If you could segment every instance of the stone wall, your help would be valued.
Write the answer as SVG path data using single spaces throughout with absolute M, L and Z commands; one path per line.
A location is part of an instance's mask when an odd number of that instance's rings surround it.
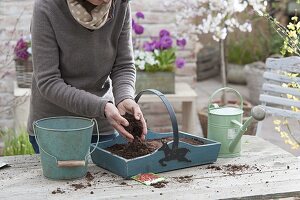
M 34 0 L 0 0 L 0 49 L 6 49 L 8 53 L 12 51 L 9 45 L 14 44 L 17 39 L 22 35 L 28 35 L 32 12 L 32 9 Z M 162 2 L 159 0 L 132 0 L 132 10 L 134 15 L 136 11 L 143 11 L 146 17 L 142 24 L 145 25 L 145 34 L 143 34 L 144 40 L 147 37 L 157 35 L 162 27 L 174 32 L 174 28 L 172 25 L 175 19 L 175 12 L 165 12 L 162 6 Z M 188 43 L 187 48 L 177 53 L 182 57 L 186 58 L 187 62 L 186 67 L 176 71 L 176 81 L 186 82 L 192 85 L 195 83 L 196 75 L 196 71 L 195 58 L 192 44 Z M 152 127 L 160 127 L 160 129 L 169 129 L 170 125 L 166 125 L 169 120 L 167 114 L 163 111 L 161 104 L 153 104 L 151 105 L 142 105 L 145 115 L 149 116 L 149 125 Z M 7 106 L 8 101 L 13 98 L 13 85 L 14 77 L 13 73 L 5 78 L 0 80 L 0 110 L 4 110 Z M 13 126 L 13 116 L 12 111 L 0 112 L 0 128 Z M 7 69 L 13 72 L 14 70 L 14 63 L 9 63 L 6 51 L 3 55 L 1 51 L 0 62 L 1 69 Z M 180 114 L 181 110 L 179 105 L 174 104 L 175 110 L 177 111 L 179 122 L 181 117 Z

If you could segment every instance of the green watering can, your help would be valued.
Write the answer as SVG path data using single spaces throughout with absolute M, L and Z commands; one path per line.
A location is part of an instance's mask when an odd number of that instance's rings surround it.
M 260 121 L 265 118 L 265 111 L 262 106 L 256 106 L 251 109 L 251 117 L 242 125 L 243 115 L 243 99 L 239 92 L 232 88 L 225 87 L 216 91 L 211 95 L 209 99 L 208 110 L 208 137 L 209 139 L 217 141 L 221 143 L 221 148 L 218 157 L 235 157 L 240 155 L 241 147 L 241 139 L 242 135 L 246 132 L 248 126 L 252 123 L 253 119 Z M 237 95 L 240 103 L 239 107 L 227 106 L 221 107 L 216 104 L 212 104 L 212 100 L 214 96 L 223 90 L 230 91 Z

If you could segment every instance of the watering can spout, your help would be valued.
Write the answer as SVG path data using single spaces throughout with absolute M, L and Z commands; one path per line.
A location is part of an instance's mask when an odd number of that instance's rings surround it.
M 252 123 L 253 119 L 257 120 L 258 121 L 262 121 L 265 117 L 265 111 L 263 107 L 261 106 L 256 106 L 251 109 L 251 117 L 243 124 L 238 123 L 234 121 L 231 122 L 238 124 L 239 126 L 240 124 L 240 128 L 238 133 L 231 143 L 230 143 L 229 147 L 229 151 L 232 152 L 233 152 L 236 146 L 240 140 L 242 136 L 246 131 L 250 124 Z

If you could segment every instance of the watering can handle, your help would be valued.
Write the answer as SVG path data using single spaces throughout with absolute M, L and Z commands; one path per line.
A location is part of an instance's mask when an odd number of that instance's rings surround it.
M 221 88 L 215 91 L 209 98 L 208 106 L 208 110 L 212 110 L 210 109 L 215 107 L 213 106 L 212 105 L 212 101 L 215 96 L 215 95 L 224 90 L 229 90 L 235 93 L 240 100 L 240 109 L 243 109 L 243 99 L 240 93 L 236 90 L 232 88 L 228 87 L 224 87 L 222 88 Z
M 140 92 L 139 92 L 135 98 L 135 101 L 138 102 L 141 96 L 145 93 L 151 93 L 157 95 L 162 101 L 166 107 L 167 110 L 170 117 L 171 123 L 172 123 L 173 135 L 173 144 L 172 149 L 177 149 L 178 147 L 179 140 L 178 125 L 176 117 L 176 115 L 173 108 L 171 104 L 165 96 L 160 91 L 153 89 L 146 89 L 148 90 L 144 90 Z

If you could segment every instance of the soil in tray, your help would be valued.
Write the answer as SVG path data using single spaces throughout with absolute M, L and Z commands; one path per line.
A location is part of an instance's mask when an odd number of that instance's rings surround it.
M 116 144 L 110 147 L 106 148 L 106 150 L 112 153 L 127 159 L 130 159 L 135 158 L 149 154 L 150 154 L 161 147 L 162 147 L 162 139 L 158 139 L 143 141 L 140 138 L 142 134 L 143 130 L 143 126 L 141 121 L 140 120 L 136 120 L 134 116 L 128 113 L 122 116 L 129 122 L 129 125 L 124 129 L 126 130 L 134 136 L 134 138 L 133 142 L 129 142 L 128 144 Z M 205 142 L 192 138 L 180 138 L 180 142 L 181 141 L 194 145 L 203 145 L 204 143 Z M 167 138 L 163 138 L 164 142 L 168 142 L 173 140 L 172 136 Z
M 106 148 L 106 150 L 112 153 L 127 159 L 130 159 L 135 158 L 149 154 L 150 154 L 161 147 L 162 147 L 162 143 L 161 140 L 163 139 L 152 139 L 154 140 L 141 141 L 135 142 L 137 143 L 120 144 L 116 144 L 110 147 Z M 203 145 L 204 143 L 203 141 L 195 139 L 196 138 L 181 138 L 178 140 L 194 145 Z M 171 137 L 166 137 L 168 138 L 163 138 L 164 141 L 168 142 L 173 140 L 173 138 Z

